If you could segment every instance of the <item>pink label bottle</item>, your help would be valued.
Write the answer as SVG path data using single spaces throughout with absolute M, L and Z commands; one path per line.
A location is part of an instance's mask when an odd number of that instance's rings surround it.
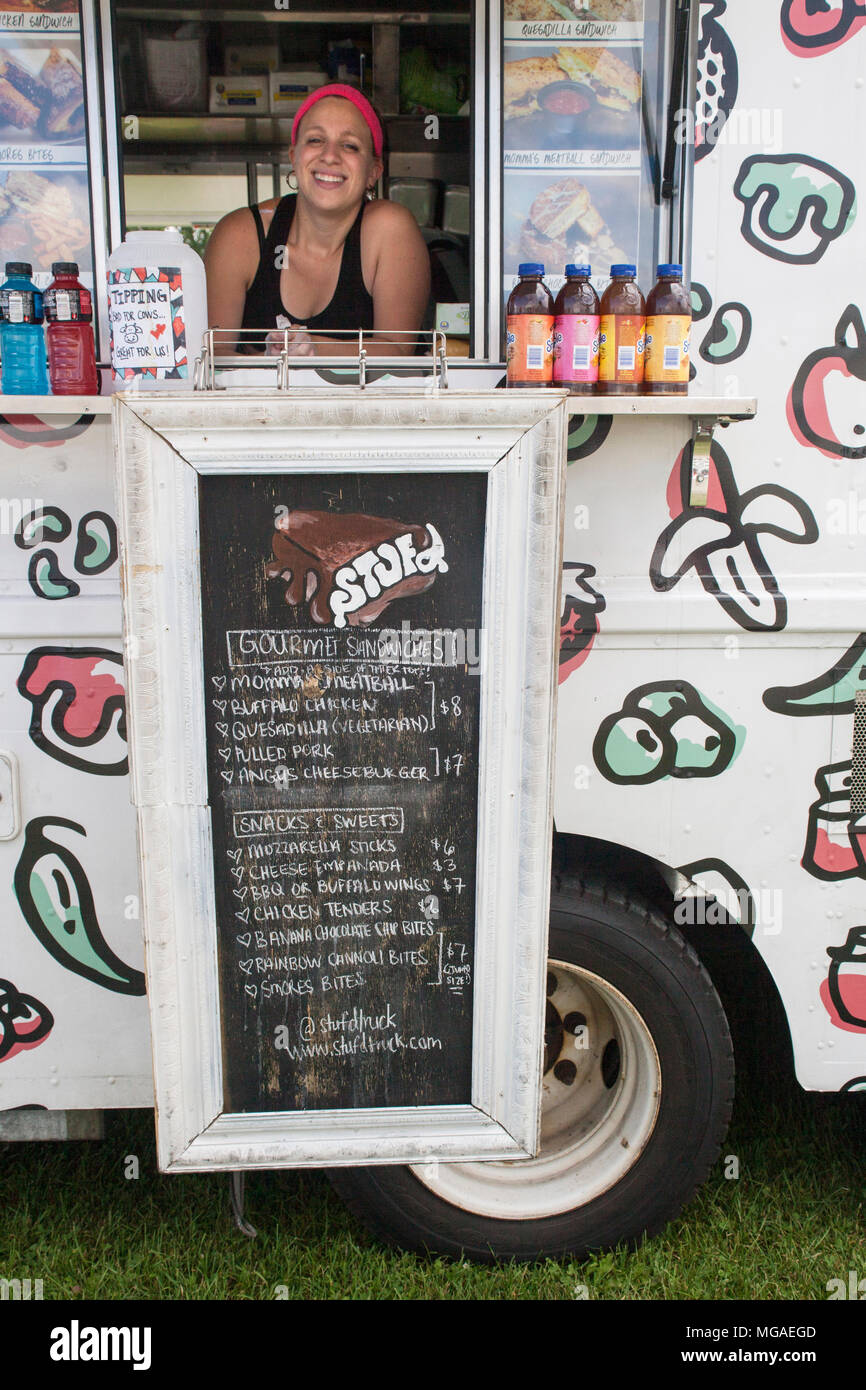
M 600 315 L 599 300 L 590 282 L 591 269 L 589 265 L 568 264 L 565 268 L 566 280 L 555 299 L 554 350 L 553 382 L 576 394 L 592 394 L 596 389 L 599 367 L 599 333 Z

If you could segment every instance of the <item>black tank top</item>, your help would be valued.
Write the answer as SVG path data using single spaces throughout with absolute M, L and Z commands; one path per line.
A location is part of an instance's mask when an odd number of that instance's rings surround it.
M 249 207 L 256 223 L 260 248 L 260 258 L 255 278 L 247 292 L 242 323 L 243 329 L 275 329 L 277 315 L 281 314 L 313 331 L 325 332 L 335 329 L 373 329 L 373 299 L 364 285 L 361 260 L 361 226 L 364 209 L 363 203 L 345 240 L 336 289 L 330 303 L 318 314 L 302 319 L 291 312 L 290 306 L 284 306 L 280 294 L 280 269 L 278 265 L 277 248 L 286 246 L 295 211 L 296 195 L 284 196 L 275 210 L 266 237 L 258 206 Z M 264 351 L 264 347 L 250 344 L 243 349 L 247 352 Z

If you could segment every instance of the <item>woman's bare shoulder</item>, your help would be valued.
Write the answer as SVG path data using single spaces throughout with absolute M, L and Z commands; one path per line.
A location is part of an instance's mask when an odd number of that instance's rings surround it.
M 215 253 L 245 256 L 246 253 L 258 255 L 258 234 L 250 208 L 238 208 L 222 217 L 215 225 L 208 240 L 206 255 L 213 257 Z
M 378 237 L 399 239 L 405 237 L 420 237 L 420 232 L 415 217 L 407 208 L 398 203 L 382 199 L 370 202 L 365 208 L 363 223 L 364 230 L 368 229 Z
M 258 231 L 251 209 L 247 207 L 241 207 L 223 216 L 213 228 L 205 252 L 205 266 L 227 268 L 240 267 L 245 273 L 248 282 L 252 279 L 259 261 L 260 249 Z M 275 209 L 280 200 L 278 198 L 258 205 L 266 234 Z

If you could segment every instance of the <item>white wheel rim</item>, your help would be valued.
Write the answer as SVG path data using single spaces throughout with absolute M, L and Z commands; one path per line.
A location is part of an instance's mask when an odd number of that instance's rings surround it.
M 643 1152 L 655 1127 L 661 1096 L 661 1073 L 657 1051 L 646 1023 L 626 997 L 599 976 L 562 961 L 548 961 L 548 1018 L 553 1008 L 559 1022 L 546 1052 L 542 1102 L 541 1150 L 536 1159 L 448 1164 L 436 1162 L 413 1165 L 412 1172 L 434 1194 L 453 1205 L 478 1215 L 504 1220 L 530 1220 L 553 1216 L 586 1205 L 621 1181 Z

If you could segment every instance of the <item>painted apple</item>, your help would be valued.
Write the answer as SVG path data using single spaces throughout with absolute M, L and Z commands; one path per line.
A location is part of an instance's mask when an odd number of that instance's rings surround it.
M 814 57 L 827 53 L 853 37 L 866 22 L 866 5 L 859 0 L 837 0 L 831 5 L 817 0 L 783 0 L 780 19 L 783 41 L 788 49 L 797 56 Z
M 829 457 L 860 459 L 866 457 L 866 330 L 858 307 L 849 303 L 836 325 L 834 345 L 813 351 L 802 363 L 787 400 L 788 423 L 795 437 L 805 446 L 815 448 Z

